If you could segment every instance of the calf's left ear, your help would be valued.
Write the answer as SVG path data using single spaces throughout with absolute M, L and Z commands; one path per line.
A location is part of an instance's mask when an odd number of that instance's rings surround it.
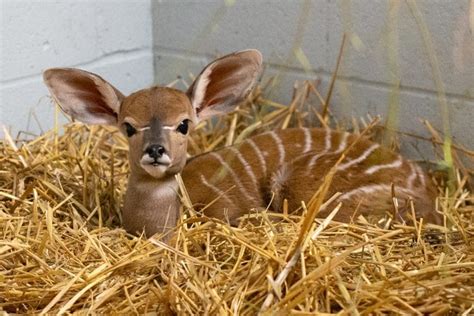
M 255 85 L 259 76 L 262 72 L 263 62 L 262 54 L 257 50 L 251 49 L 230 54 L 216 60 L 207 65 L 189 88 L 187 92 L 199 120 L 203 120 L 213 116 L 221 115 L 230 112 L 241 102 L 242 102 Z

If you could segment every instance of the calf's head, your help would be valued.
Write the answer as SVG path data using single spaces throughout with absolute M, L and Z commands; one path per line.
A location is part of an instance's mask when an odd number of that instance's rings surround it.
M 130 148 L 129 155 L 132 174 L 139 176 L 162 179 L 180 172 L 185 165 L 188 136 L 199 121 L 231 111 L 244 99 L 254 86 L 262 69 L 262 55 L 256 50 L 246 50 L 227 55 L 207 65 L 186 92 L 166 87 L 154 87 L 137 91 L 127 97 L 98 75 L 80 69 L 64 68 L 55 68 L 46 70 L 43 75 L 44 81 L 53 97 L 63 110 L 73 118 L 85 123 L 115 125 L 127 136 Z

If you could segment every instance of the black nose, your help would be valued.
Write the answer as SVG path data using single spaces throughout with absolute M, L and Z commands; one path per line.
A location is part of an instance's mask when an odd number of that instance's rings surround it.
M 159 145 L 151 145 L 146 149 L 146 153 L 152 158 L 157 159 L 161 157 L 165 152 L 165 148 L 163 146 Z

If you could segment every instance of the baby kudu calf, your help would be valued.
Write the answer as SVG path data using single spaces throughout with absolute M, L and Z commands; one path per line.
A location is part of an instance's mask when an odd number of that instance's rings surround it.
M 67 114 L 85 123 L 116 125 L 129 139 L 130 176 L 123 209 L 123 224 L 130 233 L 144 233 L 148 236 L 174 228 L 178 219 L 180 203 L 175 175 L 180 172 L 192 201 L 197 208 L 215 202 L 203 211 L 208 216 L 229 220 L 233 224 L 253 207 L 265 207 L 271 200 L 271 210 L 280 211 L 283 199 L 288 199 L 290 209 L 297 209 L 301 201 L 308 201 L 321 184 L 324 177 L 348 146 L 356 142 L 347 153 L 346 158 L 339 164 L 328 196 L 338 191 L 343 193 L 334 203 L 342 202 L 343 206 L 335 219 L 349 222 L 355 211 L 368 217 L 380 217 L 393 206 L 392 186 L 401 203 L 402 217 L 407 218 L 409 208 L 405 200 L 413 199 L 419 216 L 431 222 L 440 222 L 440 217 L 434 210 L 435 191 L 430 180 L 417 165 L 374 143 L 351 134 L 323 129 L 296 128 L 269 132 L 250 138 L 240 144 L 198 156 L 186 161 L 187 145 L 189 134 L 199 121 L 232 111 L 247 95 L 254 86 L 262 70 L 262 56 L 257 50 L 246 50 L 217 59 L 205 67 L 187 92 L 165 87 L 151 87 L 125 96 L 99 76 L 79 69 L 55 68 L 44 71 L 44 80 L 55 100 Z M 319 215 L 324 217 L 328 211 L 322 210 Z

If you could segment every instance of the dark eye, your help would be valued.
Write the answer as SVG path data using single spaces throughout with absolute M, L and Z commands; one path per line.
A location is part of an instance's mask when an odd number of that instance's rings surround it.
M 126 131 L 127 136 L 130 137 L 134 135 L 137 131 L 132 125 L 128 123 L 124 123 L 124 124 Z
M 184 119 L 179 125 L 178 124 L 177 131 L 184 135 L 186 135 L 188 132 L 188 125 L 189 121 L 188 119 Z

